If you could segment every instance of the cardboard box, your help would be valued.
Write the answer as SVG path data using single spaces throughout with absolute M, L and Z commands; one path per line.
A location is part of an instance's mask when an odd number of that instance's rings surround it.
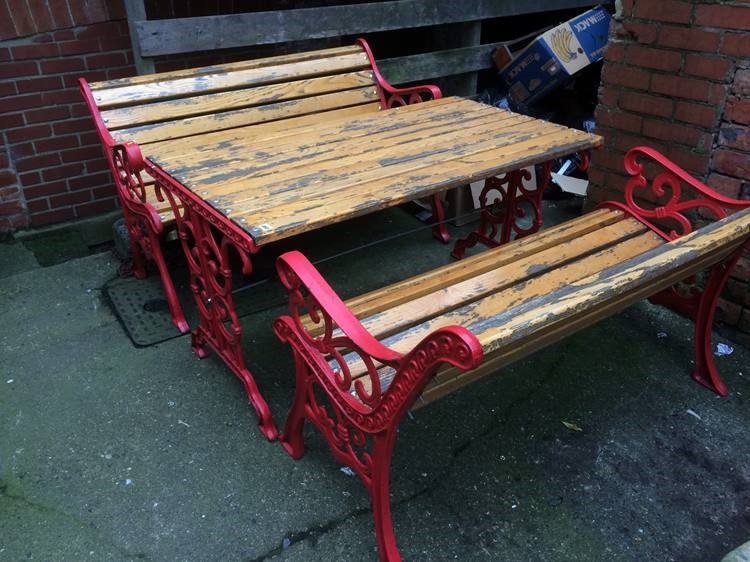
M 531 105 L 565 82 L 569 77 L 592 63 L 602 59 L 604 49 L 607 45 L 610 16 L 606 9 L 598 6 L 542 34 L 523 50 L 500 71 L 500 76 L 507 86 L 510 96 L 515 103 L 522 107 Z

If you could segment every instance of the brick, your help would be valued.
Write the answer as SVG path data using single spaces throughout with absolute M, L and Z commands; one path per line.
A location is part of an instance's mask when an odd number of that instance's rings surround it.
M 618 133 L 608 136 L 608 145 L 614 150 L 617 150 L 623 153 L 627 153 L 632 148 L 643 144 L 643 137 L 640 135 L 633 135 L 622 132 L 616 132 Z M 652 142 L 651 146 L 659 151 L 663 148 L 656 142 Z M 623 170 L 622 166 L 618 169 L 621 171 Z
M 62 79 L 58 76 L 47 76 L 43 77 L 23 80 L 16 81 L 16 85 L 19 93 L 25 93 L 45 91 L 59 89 L 62 87 Z
M 0 173 L 0 186 L 4 186 L 3 187 L 16 184 L 16 174 L 9 170 L 5 170 Z
M 69 179 L 67 183 L 70 191 L 74 191 L 96 187 L 112 182 L 110 171 L 93 174 L 88 174 L 78 177 Z
M 26 186 L 36 185 L 42 182 L 41 175 L 37 172 L 30 172 L 28 173 L 19 175 L 18 178 L 20 184 Z
M 632 45 L 628 47 L 625 61 L 636 66 L 670 72 L 678 72 L 682 66 L 682 55 L 680 52 L 648 47 L 644 47 Z
M 27 123 L 34 123 L 55 121 L 69 118 L 70 114 L 68 106 L 54 106 L 33 110 L 29 110 L 24 113 Z
M 102 171 L 109 170 L 109 166 L 106 160 L 102 156 L 92 160 L 85 161 L 86 167 L 86 173 L 93 173 Z
M 20 200 L 10 200 L 12 201 L 0 202 L 0 215 L 9 215 L 19 213 L 23 213 L 25 210 L 23 204 Z
M 66 41 L 70 40 L 75 39 L 75 32 L 71 29 L 61 29 L 53 32 L 53 39 L 56 41 Z
M 651 73 L 636 67 L 632 67 L 615 64 L 608 64 L 604 66 L 602 74 L 602 80 L 604 83 L 620 85 L 635 89 L 648 90 L 651 77 Z
M 127 62 L 125 54 L 121 52 L 117 52 L 115 53 L 105 53 L 86 56 L 86 64 L 89 69 L 99 69 L 109 67 L 124 66 Z
M 724 40 L 721 49 L 722 54 L 740 57 L 750 57 L 750 42 L 746 33 L 735 33 L 727 32 L 724 36 Z
M 613 150 L 597 150 L 595 153 L 595 161 L 597 166 L 605 170 L 617 172 L 622 172 L 623 166 L 624 152 L 621 152 Z
M 664 152 L 667 156 L 684 169 L 698 176 L 704 176 L 708 170 L 710 158 L 710 154 L 706 153 L 697 153 L 690 150 L 672 146 Z
M 92 190 L 92 197 L 96 200 L 107 198 L 116 197 L 117 193 L 114 184 L 110 183 L 110 184 L 99 187 Z
M 726 175 L 738 177 L 750 177 L 750 158 L 747 154 L 723 148 L 718 148 L 715 153 L 713 162 L 713 166 L 716 171 Z
M 725 119 L 733 122 L 745 124 L 750 124 L 750 99 L 741 99 L 733 97 L 728 99 L 725 108 Z
M 60 90 L 42 93 L 41 101 L 40 105 L 50 105 L 72 103 L 78 103 L 82 100 L 80 92 L 74 89 L 68 89 L 66 90 Z
M 47 2 L 52 18 L 56 24 L 56 28 L 60 29 L 72 27 L 75 23 L 72 19 L 68 7 L 68 2 L 57 1 Z
M 651 91 L 656 93 L 670 96 L 690 99 L 698 101 L 708 101 L 711 93 L 711 88 L 709 83 L 703 80 L 670 75 L 663 75 L 657 74 L 652 77 L 651 84 Z
M 31 216 L 31 224 L 35 226 L 42 226 L 75 218 L 74 212 L 72 208 L 66 208 L 64 209 L 58 209 L 41 213 L 36 213 Z
M 130 39 L 128 35 L 121 35 L 117 36 L 113 35 L 99 39 L 100 46 L 100 50 L 103 51 L 130 50 L 132 46 Z
M 32 142 L 21 142 L 9 146 L 9 152 L 12 160 L 16 160 L 27 157 L 35 155 Z
M 56 208 L 69 206 L 83 203 L 91 201 L 91 191 L 77 191 L 79 192 L 67 193 L 51 197 L 49 200 L 51 208 Z
M 644 19 L 686 24 L 690 22 L 693 7 L 690 2 L 686 2 L 674 0 L 661 0 L 654 2 L 649 0 L 636 3 L 634 13 L 635 17 Z
M 746 69 L 739 69 L 735 75 L 734 81 L 732 85 L 732 93 L 742 96 L 750 96 L 750 70 Z
M 738 125 L 725 125 L 721 127 L 719 135 L 719 145 L 734 149 L 746 151 L 750 152 L 750 127 Z M 746 157 L 750 159 L 750 154 Z
M 658 27 L 651 23 L 639 23 L 632 21 L 623 21 L 623 27 L 634 40 L 641 44 L 651 44 L 657 41 Z
M 19 45 L 11 47 L 11 54 L 13 59 L 17 61 L 29 59 L 37 60 L 43 58 L 48 58 L 55 57 L 59 55 L 58 47 L 56 43 L 41 43 L 37 44 Z
M 75 211 L 78 217 L 82 217 L 111 211 L 117 208 L 117 200 L 116 198 L 101 200 L 76 206 Z
M 90 39 L 86 40 L 78 40 L 59 42 L 60 53 L 63 55 L 74 55 L 90 53 L 95 53 L 100 52 L 99 41 L 95 39 Z
M 620 62 L 625 60 L 626 47 L 623 43 L 610 40 L 608 44 L 605 49 L 605 60 L 608 62 Z
M 50 126 L 47 124 L 39 124 L 6 131 L 6 137 L 10 143 L 33 140 L 43 138 L 50 136 L 52 131 Z
M 695 23 L 701 26 L 728 29 L 733 29 L 750 30 L 750 7 L 729 6 L 721 5 L 699 5 L 696 9 Z
M 638 113 L 642 113 L 664 117 L 671 117 L 673 109 L 673 103 L 671 99 L 664 98 L 642 93 L 622 91 L 619 97 L 619 106 L 623 109 Z
M 106 79 L 111 80 L 135 76 L 137 73 L 135 68 L 133 65 L 119 68 L 111 68 L 106 70 Z
M 69 105 L 71 117 L 79 117 L 90 116 L 90 113 L 87 107 L 82 103 L 74 104 L 70 106 Z
M 83 163 L 73 163 L 44 170 L 41 175 L 44 181 L 52 181 L 80 175 L 83 170 Z
M 66 191 L 66 186 L 65 181 L 57 181 L 55 182 L 49 182 L 31 186 L 25 187 L 23 191 L 25 196 L 28 200 L 55 195 Z
M 734 326 L 738 324 L 742 311 L 742 307 L 738 304 L 723 298 L 719 298 L 716 307 L 716 319 L 726 324 Z
M 25 124 L 23 114 L 21 113 L 9 113 L 5 114 L 0 114 L 0 130 L 5 129 L 20 127 Z
M 17 91 L 14 82 L 0 82 L 0 97 L 8 97 L 16 95 Z
M 53 30 L 57 27 L 49 8 L 47 0 L 27 0 L 28 5 L 35 22 L 37 30 Z M 52 40 L 51 34 L 44 34 L 51 40 Z
M 651 119 L 646 119 L 643 123 L 642 133 L 645 136 L 692 146 L 697 145 L 701 137 L 701 132 L 694 127 L 684 125 L 661 120 Z
M 706 183 L 712 188 L 721 194 L 733 198 L 739 198 L 740 190 L 742 184 L 741 180 L 720 174 L 715 172 L 711 172 Z
M 61 135 L 89 130 L 93 127 L 93 123 L 91 119 L 87 117 L 82 118 L 72 119 L 69 120 L 58 122 L 53 125 L 53 130 L 55 135 Z
M 27 7 L 25 4 L 19 5 L 19 3 L 11 4 L 9 1 L 8 5 L 13 8 L 10 11 L 10 18 L 12 21 L 16 30 L 16 37 L 21 37 L 34 34 L 37 30 Z
M 76 148 L 62 152 L 61 156 L 63 162 L 72 162 L 97 158 L 101 158 L 102 154 L 102 149 L 98 146 L 90 146 L 86 147 L 82 147 Z
M 56 153 L 47 153 L 49 154 L 38 155 L 22 159 L 16 161 L 16 170 L 19 172 L 24 172 L 31 171 L 58 165 L 60 164 L 60 156 Z
M 35 76 L 39 74 L 39 68 L 36 62 L 32 61 L 25 61 L 19 62 L 4 63 L 0 65 L 0 78 L 15 78 L 20 77 Z
M 707 128 L 711 128 L 715 127 L 718 121 L 718 113 L 716 107 L 687 102 L 678 101 L 675 106 L 674 118 L 679 121 L 698 125 Z
M 27 208 L 30 213 L 39 213 L 47 210 L 50 208 L 49 203 L 47 199 L 36 199 L 34 200 L 27 200 Z
M 42 61 L 40 63 L 41 71 L 46 74 L 72 72 L 81 71 L 85 69 L 85 61 L 83 58 L 67 57 L 65 58 L 61 58 Z
M 713 80 L 725 80 L 733 66 L 733 61 L 721 57 L 708 55 L 688 54 L 685 59 L 684 72 L 689 75 L 696 76 Z
M 80 147 L 78 135 L 72 134 L 74 135 L 60 136 L 56 136 L 34 142 L 34 148 L 37 153 L 42 153 L 54 151 L 58 151 L 68 149 Z
M 658 44 L 662 46 L 685 50 L 699 51 L 707 53 L 714 53 L 718 51 L 721 40 L 721 33 L 713 31 L 707 31 L 699 29 L 669 26 L 664 26 L 660 31 L 658 40 Z
M 619 97 L 619 88 L 607 87 L 609 88 L 600 88 L 598 101 L 600 106 L 616 108 L 618 103 Z
M 596 121 L 598 126 L 605 126 L 634 133 L 640 133 L 642 124 L 642 117 L 625 112 L 608 110 L 604 108 L 599 108 L 596 114 Z

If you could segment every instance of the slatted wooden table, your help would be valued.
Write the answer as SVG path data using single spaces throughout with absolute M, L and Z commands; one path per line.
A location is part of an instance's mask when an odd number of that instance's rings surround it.
M 374 113 L 327 118 L 323 112 L 316 121 L 292 126 L 271 122 L 259 127 L 243 127 L 154 143 L 142 147 L 148 172 L 172 201 L 190 270 L 201 319 L 193 334 L 193 349 L 202 357 L 208 343 L 243 381 L 253 380 L 245 366 L 240 345 L 241 330 L 232 303 L 232 285 L 229 249 L 237 250 L 246 273 L 250 271 L 250 256 L 263 245 L 320 227 L 561 156 L 599 146 L 600 137 L 463 99 L 450 97 Z M 268 435 L 276 430 L 260 394 L 248 391 L 260 418 L 261 429 Z

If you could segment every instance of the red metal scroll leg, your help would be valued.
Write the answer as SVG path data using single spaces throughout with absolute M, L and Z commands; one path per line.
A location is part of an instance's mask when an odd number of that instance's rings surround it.
M 711 270 L 709 278 L 701 296 L 695 320 L 695 333 L 694 337 L 695 357 L 695 368 L 692 376 L 694 380 L 723 396 L 728 395 L 728 390 L 725 384 L 721 379 L 716 368 L 712 352 L 711 339 L 714 316 L 718 299 L 734 266 L 744 250 L 744 246 L 737 250 L 723 262 L 714 266 Z
M 295 362 L 296 384 L 293 404 L 287 416 L 280 442 L 289 455 L 296 460 L 300 459 L 304 454 L 304 445 L 303 432 L 305 420 L 305 408 L 309 405 L 308 393 L 312 391 L 311 380 L 311 374 L 306 362 L 302 359 L 297 351 L 293 351 Z
M 186 320 L 176 291 L 159 243 L 159 239 L 155 234 L 150 232 L 149 236 L 151 240 L 152 258 L 158 269 L 161 280 L 173 323 L 178 329 L 183 334 L 188 332 L 190 328 Z
M 432 231 L 434 237 L 444 243 L 448 243 L 451 240 L 445 222 L 445 213 L 442 200 L 437 193 L 432 195 L 431 202 L 432 200 L 432 209 L 433 221 L 436 223 L 433 227 Z
M 395 425 L 374 436 L 372 455 L 373 462 L 372 473 L 372 478 L 369 489 L 374 519 L 380 562 L 400 562 L 401 558 L 396 543 L 392 522 L 390 503 L 390 489 L 389 482 L 391 458 L 395 442 L 396 430 Z

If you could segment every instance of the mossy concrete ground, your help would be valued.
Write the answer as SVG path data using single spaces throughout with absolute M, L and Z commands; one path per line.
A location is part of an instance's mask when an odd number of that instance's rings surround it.
M 136 350 L 101 297 L 101 287 L 117 274 L 119 263 L 106 252 L 42 268 L 28 262 L 0 280 L 0 560 L 135 560 L 174 561 L 237 560 L 376 560 L 375 543 L 367 497 L 359 481 L 338 469 L 319 435 L 307 431 L 307 455 L 297 462 L 261 437 L 239 381 L 214 356 L 199 361 L 190 351 L 188 336 Z M 654 560 L 697 561 L 715 560 L 750 538 L 750 351 L 740 346 L 716 360 L 732 393 L 723 399 L 691 381 L 691 324 L 668 311 L 640 303 L 406 418 L 400 430 L 392 471 L 394 524 L 404 560 Z M 285 309 L 278 305 L 243 318 L 249 364 L 280 425 L 293 395 L 293 369 L 288 350 L 276 341 L 269 326 Z M 362 284 L 362 270 L 410 273 L 411 263 L 374 247 L 359 257 L 350 255 L 325 265 L 338 272 L 336 288 L 350 293 L 347 283 Z M 29 258 L 17 248 L 2 254 L 9 261 Z M 433 251 L 448 253 L 437 242 Z

